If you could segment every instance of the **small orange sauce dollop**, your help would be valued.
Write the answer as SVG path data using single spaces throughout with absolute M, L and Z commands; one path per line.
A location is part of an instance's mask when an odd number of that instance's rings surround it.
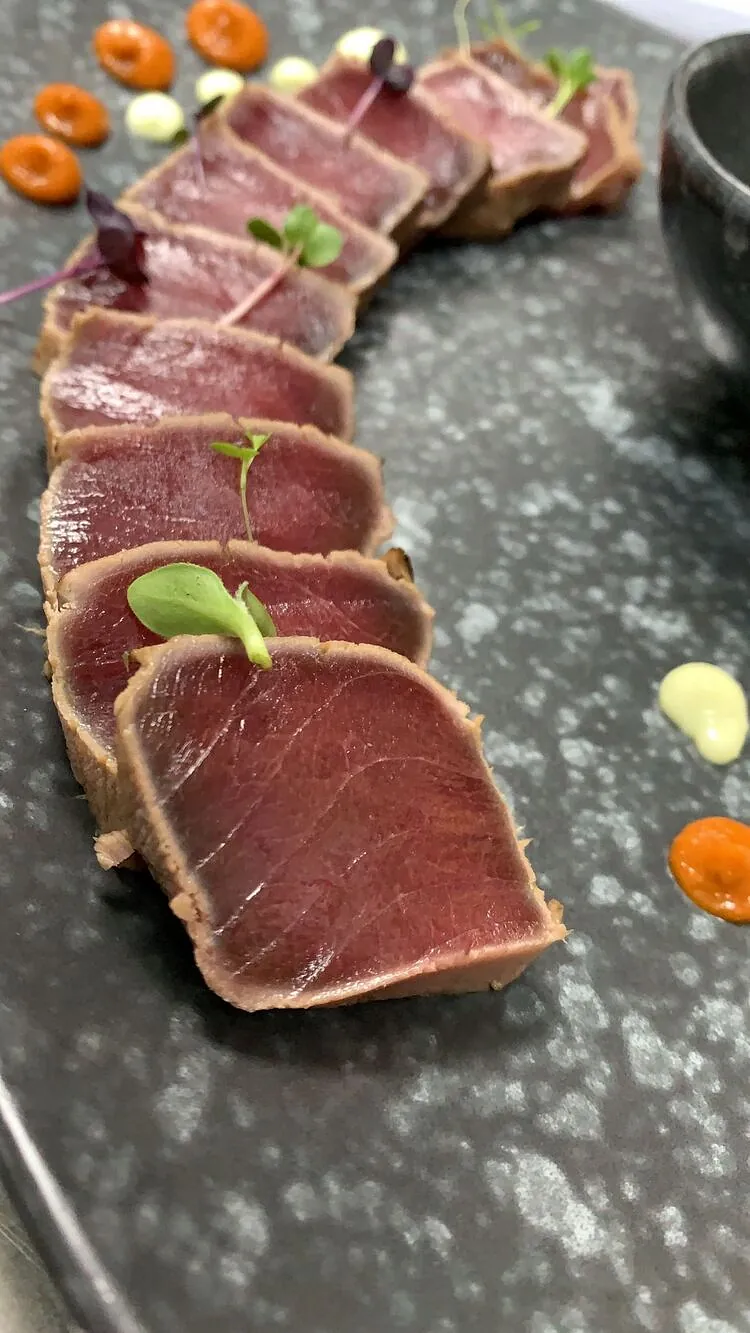
M 106 108 L 93 94 L 73 84 L 53 83 L 40 90 L 34 101 L 34 114 L 44 129 L 77 146 L 93 147 L 102 143 L 109 134 L 109 117 Z
M 21 134 L 7 141 L 0 149 L 0 174 L 9 186 L 25 197 L 36 202 L 53 205 L 71 203 L 77 198 L 84 180 L 77 157 L 69 147 L 55 139 L 39 134 Z
M 269 38 L 266 26 L 256 13 L 237 0 L 194 0 L 186 15 L 186 28 L 189 39 L 200 55 L 210 63 L 244 73 L 258 68 L 267 58 L 269 47 Z
M 167 90 L 174 79 L 175 65 L 172 49 L 166 39 L 153 29 L 130 19 L 114 19 L 101 24 L 94 32 L 93 47 L 100 64 L 110 75 L 128 87 L 146 91 Z
M 680 888 L 697 905 L 712 914 L 738 924 L 750 922 L 750 826 L 726 817 L 710 817 L 690 823 L 673 841 L 669 855 L 669 867 Z

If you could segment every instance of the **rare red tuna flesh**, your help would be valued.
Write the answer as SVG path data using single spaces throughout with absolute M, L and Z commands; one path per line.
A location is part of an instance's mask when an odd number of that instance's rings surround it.
M 78 565 L 153 541 L 217 540 L 223 544 L 246 535 L 239 495 L 239 462 L 210 448 L 212 440 L 243 442 L 238 424 L 226 416 L 167 419 L 153 426 L 135 424 L 91 428 L 65 436 L 56 458 L 63 461 L 54 471 L 41 505 L 40 560 L 45 590 L 50 596 L 59 578 Z M 350 549 L 371 553 L 389 534 L 393 524 L 384 499 L 380 462 L 371 454 L 311 429 L 254 419 L 243 423 L 253 434 L 271 433 L 248 474 L 247 497 L 253 536 L 263 546 L 295 553 Z
M 467 57 L 455 53 L 425 66 L 419 73 L 420 83 L 446 111 L 450 112 L 465 131 L 483 139 L 489 146 L 494 171 L 482 201 L 462 207 L 444 230 L 457 237 L 493 237 L 507 233 L 519 219 L 543 207 L 553 207 L 567 196 L 576 167 L 586 153 L 587 141 L 578 131 L 545 117 L 528 97 L 504 80 Z
M 359 123 L 358 130 L 382 148 L 427 173 L 431 185 L 420 215 L 420 227 L 424 230 L 439 228 L 461 203 L 479 192 L 489 172 L 488 154 L 483 144 L 465 134 L 457 117 L 452 124 L 438 106 L 415 87 L 406 95 L 398 94 L 384 87 Z M 368 65 L 334 56 L 324 67 L 317 80 L 300 94 L 301 101 L 344 125 L 372 80 Z
M 171 415 L 223 411 L 234 417 L 263 417 L 311 425 L 345 440 L 351 438 L 353 427 L 353 390 L 351 374 L 338 367 L 325 366 L 293 348 L 258 333 L 214 325 L 198 320 L 155 320 L 128 314 L 94 311 L 75 317 L 60 354 L 45 373 L 41 390 L 41 414 L 51 441 L 64 432 L 98 424 L 137 421 L 143 425 Z
M 228 105 L 224 115 L 231 130 L 301 181 L 328 193 L 351 216 L 375 230 L 394 237 L 401 244 L 409 243 L 413 234 L 416 217 L 430 183 L 424 173 L 380 150 L 361 136 L 353 136 L 346 145 L 342 129 L 294 99 L 283 98 L 258 84 L 249 84 Z
M 365 293 L 380 281 L 396 261 L 397 249 L 393 242 L 346 214 L 331 197 L 304 184 L 232 133 L 224 124 L 212 122 L 201 131 L 201 155 L 206 187 L 196 174 L 196 152 L 191 144 L 176 151 L 133 186 L 119 202 L 128 211 L 133 200 L 168 222 L 200 225 L 229 235 L 247 237 L 247 222 L 251 216 L 260 216 L 279 230 L 290 210 L 299 204 L 311 206 L 320 220 L 340 231 L 343 241 L 341 255 L 322 271 L 326 279 L 344 284 L 357 294 Z
M 198 965 L 211 988 L 244 1010 L 322 1005 L 416 993 L 480 989 L 506 983 L 564 933 L 558 904 L 546 905 L 480 749 L 479 728 L 453 696 L 417 667 L 383 648 L 321 643 L 308 639 L 270 640 L 273 668 L 262 672 L 226 639 L 182 638 L 141 654 L 142 665 L 116 703 L 118 761 L 130 840 L 151 867 L 193 940 Z
M 241 301 L 269 278 L 282 262 L 276 251 L 247 237 L 244 241 L 219 235 L 202 227 L 181 227 L 165 222 L 131 204 L 127 211 L 144 234 L 146 283 L 126 283 L 103 269 L 56 286 L 47 297 L 36 367 L 42 370 L 56 354 L 75 314 L 94 308 L 117 310 L 158 318 L 195 317 L 220 323 Z M 316 272 L 296 266 L 245 316 L 235 323 L 238 328 L 253 329 L 295 346 L 311 356 L 330 361 L 355 331 L 355 303 L 353 295 Z M 92 237 L 77 249 L 68 262 L 71 266 L 89 257 L 96 243 Z
M 640 162 L 629 132 L 606 82 L 598 78 L 593 84 L 577 93 L 560 112 L 560 119 L 586 136 L 589 149 L 578 165 L 570 185 L 568 197 L 555 211 L 570 213 L 621 202 L 637 178 L 638 170 L 634 170 L 634 153 Z M 473 45 L 471 51 L 472 58 L 519 89 L 540 108 L 546 107 L 556 95 L 559 83 L 543 64 L 528 62 L 518 50 L 502 39 Z
M 244 581 L 268 608 L 280 636 L 317 634 L 349 642 L 377 643 L 424 665 L 429 655 L 432 613 L 411 580 L 408 564 L 402 552 L 390 551 L 384 560 L 369 560 L 348 551 L 327 557 L 274 552 L 243 542 L 233 542 L 223 549 L 218 543 L 160 542 L 83 566 L 64 578 L 58 589 L 58 609 L 50 611 L 47 638 L 53 695 L 61 719 L 74 772 L 86 792 L 100 831 L 122 827 L 122 813 L 118 808 L 117 769 L 114 750 L 114 703 L 130 676 L 128 653 L 161 641 L 142 626 L 128 607 L 127 588 L 136 577 L 158 566 L 179 560 L 214 569 L 232 594 Z

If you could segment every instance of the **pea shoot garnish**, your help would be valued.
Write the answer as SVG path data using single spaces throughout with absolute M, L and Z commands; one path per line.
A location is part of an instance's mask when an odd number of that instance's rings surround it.
M 567 53 L 556 49 L 550 50 L 545 57 L 545 63 L 558 81 L 558 90 L 555 96 L 545 109 L 545 115 L 552 119 L 559 115 L 578 92 L 588 87 L 597 78 L 593 55 L 589 48 L 576 48 Z
M 190 563 L 174 563 L 153 569 L 135 579 L 128 588 L 127 598 L 130 609 L 140 622 L 153 633 L 166 640 L 179 635 L 225 635 L 238 638 L 242 642 L 249 661 L 268 670 L 273 663 L 263 638 L 274 636 L 276 631 L 268 611 L 249 590 L 247 583 L 242 583 L 232 597 L 219 576 L 208 568 Z
M 266 434 L 254 434 L 244 431 L 249 444 L 245 445 L 222 441 L 213 441 L 211 447 L 215 452 L 240 461 L 239 492 L 247 538 L 250 542 L 254 541 L 247 500 L 247 486 L 249 470 L 261 449 L 270 437 Z

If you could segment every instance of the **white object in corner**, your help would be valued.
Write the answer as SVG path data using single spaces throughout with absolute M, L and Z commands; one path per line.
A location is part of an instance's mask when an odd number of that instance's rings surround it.
M 638 18 L 668 31 L 688 41 L 699 42 L 728 33 L 750 29 L 750 0 L 609 0 L 610 4 L 627 12 Z

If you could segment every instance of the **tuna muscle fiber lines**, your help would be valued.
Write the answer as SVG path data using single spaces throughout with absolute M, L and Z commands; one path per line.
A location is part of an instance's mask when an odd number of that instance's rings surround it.
M 545 903 L 482 754 L 477 727 L 452 695 L 407 660 L 381 648 L 292 639 L 270 640 L 273 668 L 261 673 L 224 639 L 182 638 L 142 653 L 142 664 L 116 703 L 118 761 L 129 832 L 191 934 L 199 967 L 211 988 L 242 1009 L 299 1007 L 445 990 L 470 990 L 507 983 L 551 943 L 564 937 L 558 905 Z

